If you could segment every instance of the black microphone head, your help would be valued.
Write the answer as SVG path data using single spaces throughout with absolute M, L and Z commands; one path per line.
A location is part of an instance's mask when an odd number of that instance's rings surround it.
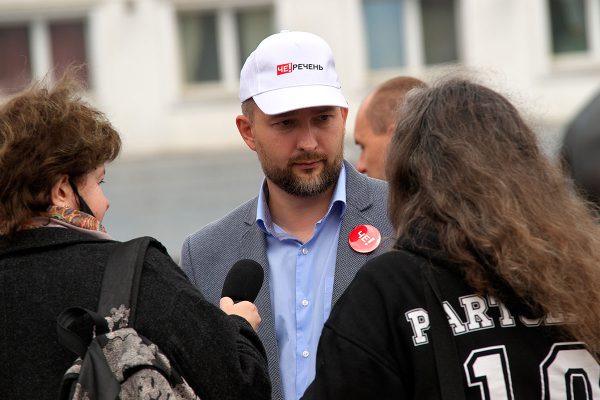
M 258 294 L 262 286 L 264 277 L 264 272 L 262 266 L 254 260 L 247 259 L 243 259 L 236 262 L 232 267 L 226 276 L 222 292 L 221 297 L 228 297 L 232 298 L 234 302 L 247 301 L 253 302 Z

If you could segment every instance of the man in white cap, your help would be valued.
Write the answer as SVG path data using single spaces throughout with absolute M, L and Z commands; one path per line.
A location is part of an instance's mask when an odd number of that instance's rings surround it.
M 387 186 L 385 182 L 371 179 L 359 173 L 343 159 L 343 143 L 348 107 L 338 80 L 331 48 L 322 38 L 310 33 L 286 31 L 266 37 L 247 59 L 241 71 L 240 84 L 241 115 L 236 117 L 236 125 L 247 146 L 257 154 L 265 176 L 258 195 L 220 220 L 210 224 L 187 238 L 182 249 L 182 267 L 190 279 L 211 302 L 218 303 L 225 278 L 232 265 L 240 259 L 253 259 L 263 266 L 266 278 L 255 302 L 262 317 L 262 323 L 258 332 L 267 352 L 274 399 L 299 399 L 314 377 L 316 349 L 322 328 L 332 307 L 362 265 L 370 258 L 391 248 L 393 232 L 387 217 Z

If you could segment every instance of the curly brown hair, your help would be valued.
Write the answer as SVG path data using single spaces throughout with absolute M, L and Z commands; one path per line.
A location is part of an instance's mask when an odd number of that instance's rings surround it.
M 570 190 L 563 174 L 538 147 L 537 138 L 516 109 L 505 97 L 484 86 L 457 78 L 447 78 L 427 88 L 416 89 L 409 94 L 389 148 L 387 171 L 390 187 L 390 218 L 400 237 L 424 220 L 432 226 L 444 251 L 451 260 L 461 265 L 465 280 L 481 294 L 491 294 L 503 300 L 514 297 L 528 309 L 556 316 L 561 315 L 574 322 L 563 325 L 564 333 L 587 344 L 592 354 L 600 355 L 600 227 L 587 203 Z
M 120 137 L 105 116 L 101 112 L 89 105 L 77 94 L 82 88 L 71 72 L 67 73 L 53 85 L 43 81 L 33 83 L 30 87 L 8 99 L 0 108 L 0 191 L 0 233 L 11 237 L 24 222 L 46 210 L 50 203 L 51 188 L 65 174 L 76 182 L 90 171 L 104 163 L 113 160 L 118 156 L 121 145 Z

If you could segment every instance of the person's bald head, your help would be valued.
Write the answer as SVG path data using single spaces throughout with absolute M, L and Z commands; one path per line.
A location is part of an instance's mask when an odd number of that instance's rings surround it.
M 408 91 L 416 87 L 424 86 L 426 84 L 418 79 L 404 76 L 400 76 L 384 82 L 365 98 L 358 111 L 355 124 L 354 136 L 356 144 L 361 148 L 361 153 L 356 166 L 359 171 L 375 178 L 385 179 L 385 173 L 384 164 L 387 147 L 392 135 L 398 111 L 401 106 Z

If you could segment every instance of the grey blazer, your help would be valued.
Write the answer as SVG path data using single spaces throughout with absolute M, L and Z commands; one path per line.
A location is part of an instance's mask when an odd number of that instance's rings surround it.
M 256 223 L 257 197 L 242 205 L 221 219 L 208 225 L 186 238 L 182 250 L 181 260 L 183 269 L 191 281 L 203 294 L 210 303 L 218 304 L 225 277 L 233 264 L 240 259 L 253 259 L 263 266 L 265 273 L 265 280 L 255 302 L 262 320 L 258 333 L 266 349 L 274 399 L 283 399 L 283 395 L 279 370 L 278 347 L 276 339 L 270 294 L 266 240 L 265 236 Z M 353 278 L 360 267 L 369 259 L 391 248 L 394 242 L 393 230 L 387 217 L 387 182 L 369 178 L 357 172 L 352 165 L 344 161 L 347 175 L 346 190 L 346 210 L 341 222 L 334 279 L 332 306 L 339 298 Z M 352 250 L 348 242 L 349 233 L 358 225 L 370 224 L 378 228 L 382 236 L 381 245 L 371 254 L 361 254 Z

